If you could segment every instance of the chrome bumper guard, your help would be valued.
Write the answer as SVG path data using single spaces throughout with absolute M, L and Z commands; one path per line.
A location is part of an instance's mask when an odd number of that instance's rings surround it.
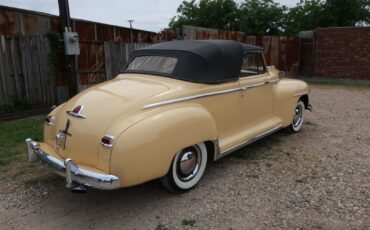
M 311 104 L 309 104 L 306 109 L 310 111 L 311 113 L 313 109 Z
M 39 160 L 45 164 L 49 167 L 56 173 L 66 178 L 66 188 L 72 188 L 78 185 L 83 185 L 88 187 L 92 187 L 98 189 L 106 190 L 110 190 L 119 188 L 121 183 L 119 178 L 113 175 L 105 174 L 92 171 L 80 168 L 77 165 L 72 159 L 68 158 L 63 161 L 54 157 L 43 151 L 39 147 L 38 143 L 29 138 L 26 141 L 28 157 L 28 162 L 33 162 Z

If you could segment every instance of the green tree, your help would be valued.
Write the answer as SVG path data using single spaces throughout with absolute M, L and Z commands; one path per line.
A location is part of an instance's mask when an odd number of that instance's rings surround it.
M 325 16 L 321 22 L 320 25 L 324 27 L 331 26 L 353 26 L 361 24 L 370 24 L 370 0 L 326 0 L 324 7 L 324 14 Z
M 324 11 L 324 2 L 320 0 L 300 0 L 302 1 L 288 11 L 284 19 L 284 34 L 289 35 L 295 35 L 301 31 L 308 30 L 312 30 L 316 28 L 321 26 L 322 21 L 325 14 Z
M 295 36 L 298 32 L 306 30 L 313 30 L 319 27 L 369 25 L 370 23 L 370 0 L 301 0 L 295 7 L 289 8 L 280 5 L 272 0 L 245 0 L 239 5 L 233 0 L 200 0 L 198 4 L 196 0 L 183 1 L 177 9 L 177 15 L 170 21 L 169 26 L 173 29 L 180 28 L 184 25 L 190 25 L 221 29 L 243 31 L 250 35 L 277 35 L 282 34 Z
M 190 1 L 183 1 L 180 5 L 177 10 L 178 15 L 172 18 L 169 24 L 170 28 L 174 29 L 179 28 L 181 29 L 183 25 L 190 25 L 221 29 L 234 30 L 239 30 L 238 13 L 238 5 L 232 0 L 200 0 L 198 5 L 195 0 Z
M 353 26 L 366 24 L 370 23 L 370 0 L 325 0 L 327 1 L 319 0 L 302 0 L 296 6 L 290 9 L 285 18 L 284 29 L 286 35 L 296 35 L 299 31 L 308 30 L 312 30 L 321 27 L 348 26 Z
M 272 0 L 246 0 L 241 4 L 240 15 L 240 27 L 242 31 L 252 35 L 275 35 L 279 34 L 283 31 L 284 19 L 286 12 L 289 9 L 285 6 L 282 6 Z
M 192 1 L 183 1 L 180 5 L 177 10 L 178 15 L 173 17 L 169 23 L 169 27 L 173 29 L 179 28 L 181 29 L 183 25 L 198 25 L 199 19 L 199 8 L 197 4 L 196 5 L 195 0 L 190 0 Z

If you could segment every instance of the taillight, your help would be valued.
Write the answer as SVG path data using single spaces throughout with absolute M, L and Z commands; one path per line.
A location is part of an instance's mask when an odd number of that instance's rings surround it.
M 101 145 L 107 148 L 111 148 L 112 146 L 113 141 L 114 137 L 110 135 L 105 135 L 101 140 Z
M 55 118 L 56 117 L 51 116 L 47 116 L 45 119 L 45 123 L 46 125 L 50 125 L 54 124 Z

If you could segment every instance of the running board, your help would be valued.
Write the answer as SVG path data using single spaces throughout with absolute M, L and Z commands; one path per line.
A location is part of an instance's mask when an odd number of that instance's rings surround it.
M 217 155 L 216 159 L 214 160 L 217 160 L 233 152 L 250 144 L 254 142 L 272 134 L 283 128 L 283 126 L 281 125 L 279 125 L 256 136 L 238 145 L 228 149 L 221 153 Z

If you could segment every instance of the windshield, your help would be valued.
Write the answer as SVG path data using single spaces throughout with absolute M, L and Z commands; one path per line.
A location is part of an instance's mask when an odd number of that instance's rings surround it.
M 178 61 L 178 59 L 173 57 L 159 56 L 139 56 L 135 58 L 131 61 L 131 63 L 127 66 L 126 70 L 131 71 L 136 71 L 153 72 L 165 74 L 171 74 L 173 71 Z

